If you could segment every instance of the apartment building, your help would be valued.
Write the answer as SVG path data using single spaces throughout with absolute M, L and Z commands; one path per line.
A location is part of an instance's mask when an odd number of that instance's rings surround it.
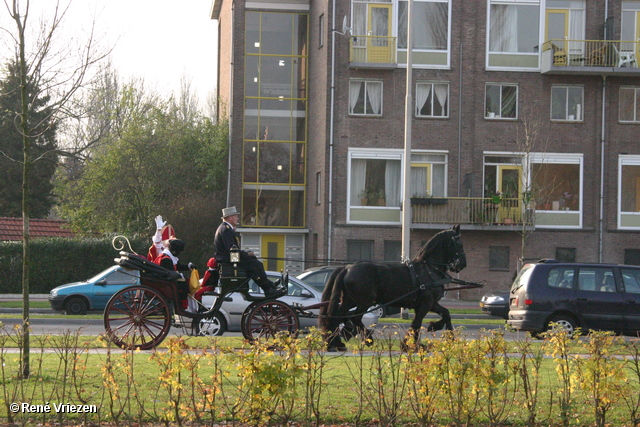
M 640 1 L 600 0 L 431 0 L 356 0 L 213 0 L 211 18 L 218 21 L 218 92 L 230 121 L 229 200 L 241 210 L 242 245 L 263 257 L 269 269 L 297 271 L 313 266 L 359 260 L 400 261 L 401 245 L 405 122 L 410 124 L 411 254 L 438 231 L 461 223 L 468 264 L 459 277 L 475 281 L 487 280 L 487 288 L 507 287 L 521 259 L 555 258 L 561 260 L 640 264 L 640 67 Z M 408 66 L 408 16 L 412 16 L 413 48 Z M 408 122 L 405 118 L 408 68 L 411 74 Z

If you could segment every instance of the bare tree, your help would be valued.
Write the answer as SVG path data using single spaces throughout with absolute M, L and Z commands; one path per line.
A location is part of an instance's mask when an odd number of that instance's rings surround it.
M 521 226 L 518 232 L 521 237 L 521 249 L 520 260 L 525 260 L 526 240 L 534 230 L 535 222 L 536 201 L 540 200 L 540 196 L 548 189 L 545 184 L 540 184 L 539 169 L 534 166 L 533 159 L 534 155 L 538 157 L 545 155 L 549 140 L 548 126 L 537 113 L 540 109 L 540 105 L 533 103 L 525 106 L 521 109 L 520 120 L 517 126 L 517 135 L 516 139 L 517 149 L 523 156 L 522 165 L 522 199 L 524 216 L 520 222 Z M 518 265 L 518 270 L 522 266 Z
M 29 313 L 29 260 L 30 256 L 29 205 L 30 171 L 41 158 L 33 158 L 31 149 L 33 141 L 43 129 L 43 124 L 55 124 L 69 115 L 72 98 L 87 81 L 88 75 L 93 66 L 108 55 L 108 51 L 100 51 L 93 24 L 85 40 L 77 44 L 68 38 L 63 39 L 63 24 L 72 2 L 62 7 L 58 1 L 47 15 L 47 19 L 38 22 L 32 13 L 30 0 L 4 0 L 5 8 L 9 18 L 9 24 L 0 27 L 0 31 L 6 35 L 12 52 L 9 60 L 18 65 L 20 101 L 20 110 L 15 112 L 15 124 L 22 138 L 23 149 L 21 162 L 23 167 L 22 198 L 23 237 L 22 272 L 23 313 L 21 359 L 21 377 L 26 378 L 30 377 L 29 355 L 30 349 L 29 330 L 30 326 Z M 49 114 L 38 122 L 32 120 L 35 99 L 46 99 Z

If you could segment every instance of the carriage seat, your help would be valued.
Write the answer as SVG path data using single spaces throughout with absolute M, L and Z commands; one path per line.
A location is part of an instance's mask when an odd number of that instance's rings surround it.
M 231 290 L 249 290 L 249 285 L 248 276 L 246 270 L 237 263 L 218 263 L 219 271 L 219 281 L 223 295 Z
M 184 281 L 181 275 L 177 271 L 167 269 L 146 259 L 146 258 L 138 255 L 122 251 L 119 258 L 113 259 L 117 264 L 127 269 L 140 271 L 141 277 L 143 279 L 148 279 L 152 281 L 156 280 L 173 282 Z

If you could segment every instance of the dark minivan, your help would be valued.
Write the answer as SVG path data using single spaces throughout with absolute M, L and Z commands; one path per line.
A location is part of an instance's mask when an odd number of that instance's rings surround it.
M 534 334 L 546 331 L 551 323 L 557 323 L 570 333 L 580 326 L 585 333 L 589 330 L 606 330 L 629 336 L 637 336 L 640 329 L 640 267 L 634 266 L 609 264 L 561 263 L 554 260 L 545 260 L 535 263 L 527 264 L 520 270 L 510 290 L 508 325 L 518 330 L 529 331 Z

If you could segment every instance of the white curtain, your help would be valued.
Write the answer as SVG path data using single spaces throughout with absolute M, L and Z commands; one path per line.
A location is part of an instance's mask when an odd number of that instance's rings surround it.
M 431 91 L 432 84 L 417 84 L 416 89 L 416 107 L 415 116 L 419 116 L 422 109 L 423 109 Z
M 517 14 L 517 6 L 513 5 L 499 5 L 495 4 L 491 6 L 490 33 L 490 51 L 495 52 L 517 52 L 518 41 Z
M 427 167 L 412 167 L 410 175 L 410 193 L 411 197 L 425 197 L 429 196 L 427 186 Z
M 569 52 L 573 54 L 583 55 L 584 49 L 584 29 L 584 10 L 570 10 L 569 15 L 569 39 L 571 40 L 569 48 Z
M 367 82 L 366 87 L 368 100 L 371 106 L 373 114 L 380 114 L 381 112 L 382 88 L 382 84 L 378 82 Z
M 353 113 L 358 101 L 362 85 L 365 83 L 363 82 L 355 81 L 351 81 L 349 85 L 349 113 Z
M 351 163 L 351 195 L 350 197 L 351 201 L 350 206 L 361 206 L 360 193 L 364 190 L 366 177 L 367 163 L 366 159 L 353 159 Z
M 401 199 L 400 194 L 400 178 L 401 172 L 400 161 L 391 160 L 387 160 L 385 172 L 385 182 L 386 206 L 399 207 Z
M 436 98 L 438 102 L 442 108 L 442 115 L 445 116 L 446 114 L 445 109 L 445 105 L 447 101 L 448 97 L 448 90 L 447 85 L 441 84 L 435 84 L 434 87 Z
M 354 4 L 353 7 L 353 18 L 352 16 L 353 26 L 352 33 L 354 37 L 354 45 L 360 47 L 365 46 L 366 42 L 366 37 L 356 37 L 359 36 L 367 36 L 367 4 Z

